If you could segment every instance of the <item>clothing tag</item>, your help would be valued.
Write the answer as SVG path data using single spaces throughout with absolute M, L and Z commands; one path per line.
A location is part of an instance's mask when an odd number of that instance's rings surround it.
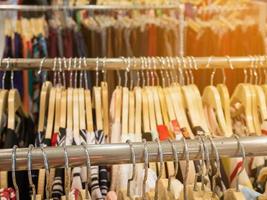
M 53 133 L 52 135 L 51 142 L 51 146 L 56 146 L 57 143 L 58 133 Z
M 173 131 L 176 135 L 179 131 L 180 134 L 181 129 L 179 124 L 177 120 L 171 120 L 171 124 L 173 129 Z

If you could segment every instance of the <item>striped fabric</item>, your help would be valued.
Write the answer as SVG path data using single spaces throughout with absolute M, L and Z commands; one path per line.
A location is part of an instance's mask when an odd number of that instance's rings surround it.
M 52 186 L 52 198 L 55 200 L 59 200 L 62 198 L 60 197 L 64 195 L 64 185 L 63 187 L 64 179 L 64 169 L 58 169 L 60 168 L 56 169 L 55 175 Z M 59 131 L 59 133 L 53 135 L 56 135 L 56 146 L 64 146 L 66 137 L 66 129 L 62 128 L 60 128 Z
M 106 166 L 99 166 L 99 181 L 101 192 L 103 197 L 106 197 L 108 190 L 108 174 Z M 95 132 L 95 138 L 96 144 L 104 144 L 105 142 L 105 136 L 103 130 L 99 130 Z

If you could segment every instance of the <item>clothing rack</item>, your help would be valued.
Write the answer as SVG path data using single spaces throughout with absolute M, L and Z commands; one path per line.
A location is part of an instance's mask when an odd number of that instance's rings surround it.
M 63 58 L 55 59 L 23 59 L 25 58 L 11 59 L 7 58 L 0 60 L 0 70 L 4 71 L 17 70 L 26 70 L 30 69 L 41 70 L 87 70 L 160 70 L 165 69 L 172 70 L 178 69 L 179 66 L 182 69 L 202 69 L 225 68 L 235 69 L 242 68 L 267 68 L 267 56 L 229 57 L 225 57 L 163 57 L 162 59 L 149 57 L 145 58 L 81 58 L 61 59 Z M 69 67 L 70 60 L 73 66 Z
M 0 10 L 7 10 L 12 11 L 10 10 L 19 11 L 25 11 L 29 12 L 34 11 L 46 11 L 50 10 L 54 11 L 63 10 L 106 10 L 104 11 L 111 10 L 139 10 L 160 9 L 176 9 L 180 10 L 181 4 L 174 4 L 154 5 L 143 5 L 139 4 L 141 5 L 0 5 Z
M 267 155 L 267 137 L 263 136 L 257 137 L 243 137 L 238 139 L 234 138 L 220 138 L 212 139 L 220 157 L 241 157 L 242 153 L 239 149 L 239 144 L 244 146 L 246 157 L 265 156 Z M 131 163 L 131 147 L 126 143 L 122 143 L 120 144 L 109 144 L 87 145 L 88 148 L 91 165 L 107 165 Z M 49 168 L 65 167 L 65 154 L 64 147 L 44 147 L 43 150 L 45 152 L 48 162 Z M 87 155 L 83 146 L 65 146 L 67 153 L 70 167 L 86 165 L 86 156 Z M 194 160 L 201 159 L 200 147 L 201 143 L 199 139 L 194 139 L 185 141 L 188 146 L 189 159 Z M 12 162 L 12 149 L 0 149 L 0 171 L 5 170 L 11 170 Z M 28 148 L 18 148 L 15 153 L 16 161 L 16 170 L 27 170 L 27 160 Z M 44 165 L 44 157 L 41 148 L 33 148 L 31 157 L 32 163 L 32 169 L 41 169 Z M 159 162 L 158 158 L 159 146 L 157 142 L 147 142 L 148 158 L 150 162 Z M 174 159 L 171 142 L 168 141 L 160 142 L 164 161 L 173 161 Z M 134 148 L 136 163 L 144 163 L 144 143 L 133 143 L 132 146 Z M 180 141 L 173 141 L 177 150 L 179 160 L 185 160 L 185 155 L 184 151 L 185 147 L 184 143 L 181 139 Z M 215 152 L 209 139 L 204 137 L 204 144 L 208 150 L 210 158 L 215 158 Z

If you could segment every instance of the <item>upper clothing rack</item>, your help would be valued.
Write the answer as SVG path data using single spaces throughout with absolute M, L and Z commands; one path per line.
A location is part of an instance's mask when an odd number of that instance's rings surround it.
M 211 159 L 215 157 L 214 145 L 215 146 L 220 157 L 241 157 L 243 156 L 239 148 L 242 144 L 245 150 L 245 157 L 267 156 L 267 136 L 251 136 L 253 137 L 231 138 L 217 138 L 210 140 L 204 137 L 203 143 L 206 147 Z M 44 154 L 45 154 L 50 168 L 57 168 L 65 166 L 65 153 L 67 152 L 68 159 L 70 167 L 86 165 L 87 159 L 87 154 L 83 146 L 78 145 L 76 146 L 66 146 L 64 151 L 64 147 L 54 147 L 32 148 L 31 153 L 32 169 L 39 169 L 44 167 Z M 103 165 L 124 164 L 128 164 L 132 162 L 131 157 L 132 151 L 129 144 L 125 143 L 119 144 L 109 144 L 87 145 L 88 152 L 91 165 Z M 12 154 L 13 149 L 0 149 L 0 171 L 10 170 L 13 162 L 12 156 L 13 154 L 16 159 L 16 170 L 27 170 L 28 156 L 29 149 L 25 148 L 18 148 L 15 153 Z M 202 144 L 199 139 L 173 141 L 179 160 L 185 160 L 185 151 L 188 152 L 189 158 L 191 160 L 201 159 L 200 146 Z M 156 142 L 147 142 L 148 162 L 158 162 L 159 155 L 159 144 Z M 160 142 L 164 161 L 173 161 L 174 157 L 172 145 L 170 141 Z M 132 147 L 134 151 L 136 163 L 144 163 L 144 153 L 145 147 L 144 143 L 138 142 L 140 143 L 132 143 Z M 188 149 L 184 147 L 187 144 Z
M 26 11 L 46 11 L 51 10 L 55 11 L 60 10 L 138 10 L 159 9 L 177 9 L 179 10 L 183 8 L 183 4 L 173 4 L 153 5 L 141 5 L 136 4 L 138 5 L 0 5 L 0 10 L 5 10 Z
M 182 69 L 202 69 L 225 68 L 235 69 L 242 68 L 267 68 L 267 56 L 260 56 L 234 57 L 227 57 L 229 56 L 221 57 L 161 57 L 160 59 L 156 57 L 130 58 L 70 58 L 66 59 L 62 58 L 52 59 L 32 59 L 16 58 L 12 59 L 7 58 L 0 60 L 0 70 L 2 71 L 35 69 L 36 70 L 106 70 L 176 70 L 179 68 Z

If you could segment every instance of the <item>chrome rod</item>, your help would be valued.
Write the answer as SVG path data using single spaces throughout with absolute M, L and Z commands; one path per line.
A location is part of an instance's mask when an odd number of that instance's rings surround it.
M 170 59 L 173 59 L 174 66 L 170 65 L 165 65 L 163 69 L 171 69 L 180 67 L 181 68 L 191 68 L 195 64 L 196 69 L 224 68 L 240 69 L 244 68 L 248 68 L 257 66 L 257 68 L 267 68 L 267 56 L 262 55 L 255 57 L 250 56 L 244 57 L 195 57 L 194 62 L 186 57 L 185 56 L 183 60 L 179 57 L 170 57 Z M 21 70 L 34 69 L 39 70 L 42 59 L 9 58 L 11 59 L 7 58 L 0 60 L 0 70 L 7 70 L 6 66 L 10 61 L 10 66 L 8 70 Z M 104 60 L 103 58 L 99 58 L 99 62 L 101 63 L 105 62 L 105 70 L 123 70 L 127 69 L 127 64 L 123 59 L 119 58 L 107 58 Z M 97 58 L 87 58 L 85 66 L 83 61 L 80 69 L 76 66 L 72 66 L 71 68 L 63 68 L 63 70 L 91 70 L 96 70 L 96 66 Z M 56 64 L 55 69 L 58 69 L 59 63 L 54 61 L 54 59 L 45 59 L 43 63 L 42 70 L 52 70 L 54 67 L 55 62 Z M 132 65 L 130 69 L 133 70 L 140 70 L 144 69 L 142 62 L 140 58 L 131 58 Z M 153 60 L 155 60 L 156 64 L 154 69 L 162 69 L 162 63 L 157 58 Z M 133 67 L 133 63 L 135 63 L 135 67 Z M 100 71 L 102 66 L 100 66 L 99 69 Z
M 128 144 L 124 143 L 120 144 L 110 144 L 88 145 L 89 154 L 92 165 L 104 165 L 123 164 L 130 163 L 131 151 Z M 258 137 L 244 137 L 240 138 L 240 142 L 244 145 L 247 158 L 248 157 L 263 156 L 267 156 L 267 137 L 263 136 Z M 241 157 L 238 147 L 237 140 L 234 138 L 220 138 L 218 139 L 214 139 L 214 143 L 217 148 L 218 152 L 221 157 Z M 50 168 L 57 168 L 64 167 L 64 147 L 47 147 L 45 148 Z M 78 166 L 86 165 L 86 154 L 82 146 L 68 146 L 67 149 L 69 160 L 69 164 L 71 167 Z M 11 170 L 11 161 L 12 149 L 0 149 L 0 171 L 4 171 Z M 28 148 L 22 148 L 16 150 L 16 166 L 17 166 L 16 170 L 23 170 L 27 169 L 27 156 Z M 189 151 L 190 159 L 193 160 L 201 159 L 201 155 L 199 151 L 199 139 L 194 139 L 192 140 L 187 140 Z M 38 169 L 43 168 L 44 165 L 42 152 L 40 148 L 34 148 L 32 151 L 32 169 Z M 158 144 L 155 142 L 148 142 L 149 161 L 154 162 L 158 161 Z M 161 142 L 165 162 L 166 161 L 172 161 L 173 157 L 171 144 L 167 141 Z M 136 159 L 136 163 L 143 163 L 144 161 L 143 155 L 144 147 L 143 143 L 133 143 L 133 148 L 135 149 Z M 178 154 L 180 160 L 184 160 L 184 145 L 182 141 L 175 141 Z M 212 146 L 209 140 L 205 139 L 206 144 L 212 159 L 214 153 L 212 150 Z
M 24 5 L 0 5 L 0 10 L 19 11 L 28 11 L 26 12 L 35 11 L 46 11 L 51 10 L 55 11 L 62 10 L 138 10 L 159 9 L 178 9 L 179 11 L 180 5 L 181 4 L 176 4 L 156 5 L 143 5 L 139 4 L 141 5 L 74 5 Z

